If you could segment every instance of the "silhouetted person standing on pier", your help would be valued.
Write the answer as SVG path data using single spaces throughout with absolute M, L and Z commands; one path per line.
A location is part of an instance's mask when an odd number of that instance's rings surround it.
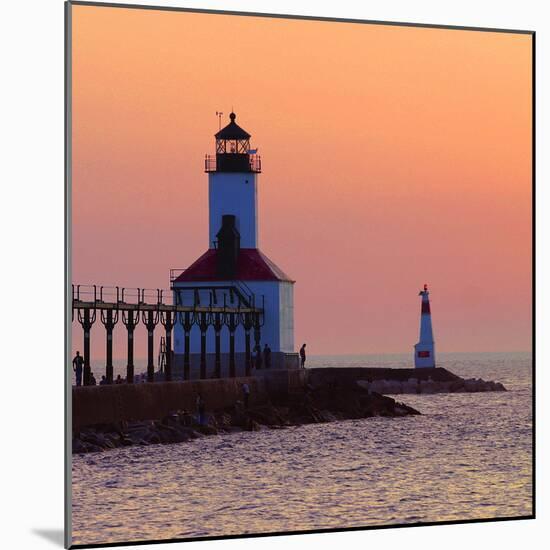
M 306 354 L 305 347 L 306 349 L 306 343 L 304 343 L 300 349 L 299 353 L 301 361 L 301 368 L 305 368 Z
M 198 420 L 200 425 L 203 425 L 205 422 L 205 403 L 203 399 L 201 394 L 199 393 L 197 397 L 196 403 L 198 414 Z
M 250 388 L 248 384 L 246 383 L 245 382 L 242 386 L 243 393 L 243 397 L 245 409 L 248 409 L 249 407 Z
M 262 367 L 262 351 L 260 345 L 259 345 L 255 347 L 255 354 L 256 352 L 255 359 L 255 365 L 256 369 L 261 369 Z
M 75 373 L 76 377 L 76 386 L 81 386 L 82 384 L 83 363 L 84 363 L 83 357 L 80 355 L 79 351 L 76 351 L 76 354 L 72 361 L 73 369 Z
M 265 368 L 268 369 L 271 367 L 271 350 L 267 343 L 265 344 L 263 352 L 263 357 Z

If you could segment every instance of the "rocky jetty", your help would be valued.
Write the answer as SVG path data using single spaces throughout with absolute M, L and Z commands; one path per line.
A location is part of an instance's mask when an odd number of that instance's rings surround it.
M 476 379 L 460 379 L 452 381 L 419 380 L 414 377 L 404 381 L 387 380 L 383 379 L 370 382 L 368 380 L 358 381 L 358 384 L 377 392 L 388 395 L 405 394 L 425 394 L 466 392 L 468 393 L 481 392 L 508 391 L 500 382 L 486 381 L 480 378 Z
M 405 369 L 354 367 L 350 368 L 324 368 L 265 371 L 253 377 L 114 385 L 73 388 L 73 453 L 95 452 L 124 446 L 178 443 L 220 433 L 246 430 L 251 431 L 267 428 L 281 428 L 303 424 L 380 416 L 393 417 L 421 414 L 414 409 L 387 396 L 398 394 L 422 394 L 507 391 L 501 383 L 474 379 L 464 379 L 443 368 Z M 197 395 L 202 395 L 207 411 L 207 421 L 201 425 L 197 421 L 195 407 Z M 245 408 L 242 402 L 244 382 L 250 387 L 250 408 Z
M 233 406 L 211 411 L 206 415 L 207 421 L 201 426 L 197 421 L 197 415 L 185 410 L 178 410 L 158 420 L 125 421 L 84 427 L 73 434 L 72 453 L 98 452 L 121 447 L 136 445 L 168 444 L 188 442 L 205 436 L 238 431 L 253 431 L 270 428 L 275 429 L 312 423 L 330 422 L 338 420 L 366 418 L 375 416 L 394 417 L 421 414 L 415 409 L 388 397 L 364 388 L 359 383 L 349 387 L 343 387 L 337 390 L 333 386 L 323 385 L 318 387 L 306 386 L 303 391 L 288 395 L 283 399 L 256 405 L 246 409 L 241 401 L 237 401 Z
M 308 384 L 323 386 L 328 385 L 349 387 L 356 384 L 369 391 L 386 395 L 452 393 L 465 392 L 469 393 L 482 392 L 507 391 L 503 384 L 478 378 L 464 379 L 443 368 L 423 369 L 402 369 L 356 368 L 345 369 L 331 368 L 313 369 L 308 374 Z

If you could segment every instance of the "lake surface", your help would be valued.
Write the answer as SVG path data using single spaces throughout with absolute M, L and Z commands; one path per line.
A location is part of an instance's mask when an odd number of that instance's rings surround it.
M 206 437 L 182 444 L 119 448 L 108 452 L 73 457 L 73 544 L 80 544 L 367 526 L 451 520 L 524 516 L 532 513 L 532 415 L 531 358 L 529 353 L 507 353 L 499 354 L 439 354 L 439 364 L 458 375 L 502 382 L 510 391 L 494 393 L 419 395 L 400 395 L 395 398 L 417 408 L 423 415 L 403 418 L 375 418 Z M 411 355 L 373 356 L 309 357 L 308 366 L 377 366 L 409 367 Z

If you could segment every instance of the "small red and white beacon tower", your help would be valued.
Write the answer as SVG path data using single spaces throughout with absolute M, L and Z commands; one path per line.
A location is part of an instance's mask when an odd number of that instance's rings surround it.
M 435 368 L 435 356 L 430 307 L 429 296 L 429 292 L 426 283 L 423 290 L 418 293 L 422 297 L 421 308 L 420 333 L 419 341 L 415 346 L 415 352 L 414 356 L 415 362 L 415 368 Z

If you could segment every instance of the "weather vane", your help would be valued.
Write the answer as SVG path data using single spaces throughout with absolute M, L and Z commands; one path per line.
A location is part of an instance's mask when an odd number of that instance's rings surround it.
M 219 128 L 221 131 L 221 118 L 223 114 L 223 112 L 219 111 L 221 112 L 216 111 L 216 116 L 218 116 L 219 122 Z

